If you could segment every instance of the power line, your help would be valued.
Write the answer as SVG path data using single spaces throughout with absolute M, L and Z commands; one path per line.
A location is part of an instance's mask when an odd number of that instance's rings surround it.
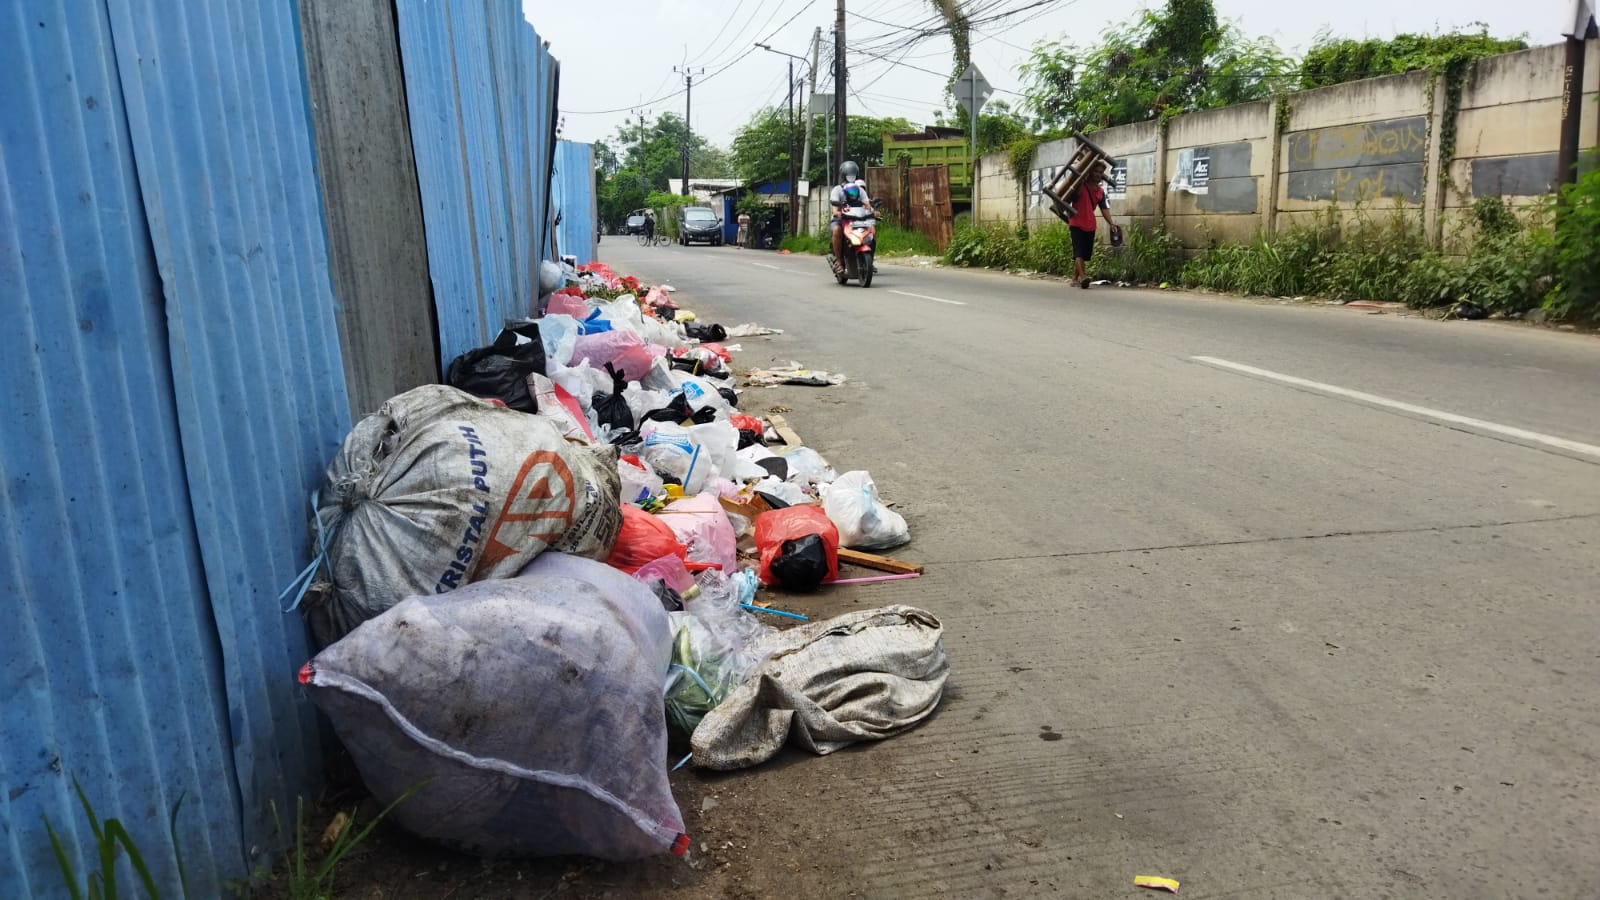
M 625 112 L 644 106 L 658 103 L 675 98 L 685 93 L 682 88 L 664 95 L 632 105 L 607 110 L 560 110 L 564 115 L 604 115 Z M 757 47 L 751 46 L 730 61 L 700 79 L 701 84 L 726 71 L 756 51 Z M 769 40 L 803 14 L 817 1 L 809 0 L 803 6 L 764 38 L 762 42 Z

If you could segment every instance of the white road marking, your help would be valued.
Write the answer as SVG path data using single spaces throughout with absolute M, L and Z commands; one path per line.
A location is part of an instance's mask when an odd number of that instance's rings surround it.
M 759 262 L 753 262 L 750 264 L 757 266 L 777 271 L 785 271 L 780 267 Z
M 952 305 L 963 306 L 968 305 L 964 302 L 945 299 L 926 295 L 893 289 L 889 289 L 888 292 L 900 295 Z
M 1600 447 L 1568 439 L 1395 400 L 1377 395 L 1310 380 L 1208 356 L 1193 356 L 1192 361 L 1276 381 L 1329 395 L 1347 398 L 1428 418 L 1600 459 Z

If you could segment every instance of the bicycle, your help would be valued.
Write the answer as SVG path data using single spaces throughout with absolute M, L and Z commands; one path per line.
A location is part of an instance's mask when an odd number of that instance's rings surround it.
M 664 245 L 669 242 L 665 235 L 658 231 L 653 235 L 648 235 L 642 231 L 637 234 L 637 239 L 640 246 L 651 246 Z

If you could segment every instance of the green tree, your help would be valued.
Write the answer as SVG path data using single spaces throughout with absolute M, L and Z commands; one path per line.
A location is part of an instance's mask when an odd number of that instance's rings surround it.
M 1316 88 L 1367 78 L 1426 69 L 1436 69 L 1452 63 L 1470 62 L 1483 57 L 1527 49 L 1527 42 L 1520 38 L 1503 39 L 1491 37 L 1485 24 L 1476 22 L 1477 30 L 1430 34 L 1400 34 L 1391 39 L 1367 39 L 1337 38 L 1325 32 L 1318 37 L 1301 62 L 1298 80 L 1300 89 Z
M 796 153 L 800 152 L 804 134 L 804 122 L 798 118 L 791 132 L 786 109 L 768 107 L 758 111 L 733 139 L 731 156 L 735 176 L 749 182 L 786 181 L 789 176 L 791 145 Z M 883 164 L 882 135 L 919 130 L 904 118 L 878 118 L 866 116 L 850 116 L 847 120 L 846 144 L 849 157 L 863 168 Z M 826 171 L 825 119 L 819 115 L 813 123 L 811 167 L 801 173 L 801 177 L 814 182 L 831 183 L 833 176 Z
M 1294 73 L 1293 62 L 1268 38 L 1247 39 L 1236 27 L 1218 20 L 1211 0 L 1168 0 L 1162 10 L 1140 9 L 1130 20 L 1106 30 L 1100 43 L 1082 47 L 1065 40 L 1040 42 L 1020 69 L 1028 84 L 1023 105 L 1038 130 L 1085 131 L 1152 119 L 1164 115 L 1208 109 L 1261 99 L 1288 85 Z

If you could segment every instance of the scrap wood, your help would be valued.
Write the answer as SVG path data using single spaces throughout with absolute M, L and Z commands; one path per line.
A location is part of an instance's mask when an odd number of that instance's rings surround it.
M 1179 884 L 1178 880 L 1157 876 L 1136 876 L 1134 880 L 1135 886 L 1166 891 L 1174 894 L 1178 892 Z
M 762 512 L 770 510 L 770 505 L 759 496 L 755 496 L 748 502 L 742 502 L 724 497 L 719 498 L 721 505 L 726 511 L 734 513 L 748 519 L 753 519 Z
M 840 562 L 897 574 L 923 574 L 924 565 L 841 547 L 838 551 L 837 557 Z
M 802 446 L 803 442 L 799 435 L 791 428 L 784 417 L 773 413 L 767 418 L 776 434 L 787 446 L 794 447 Z

